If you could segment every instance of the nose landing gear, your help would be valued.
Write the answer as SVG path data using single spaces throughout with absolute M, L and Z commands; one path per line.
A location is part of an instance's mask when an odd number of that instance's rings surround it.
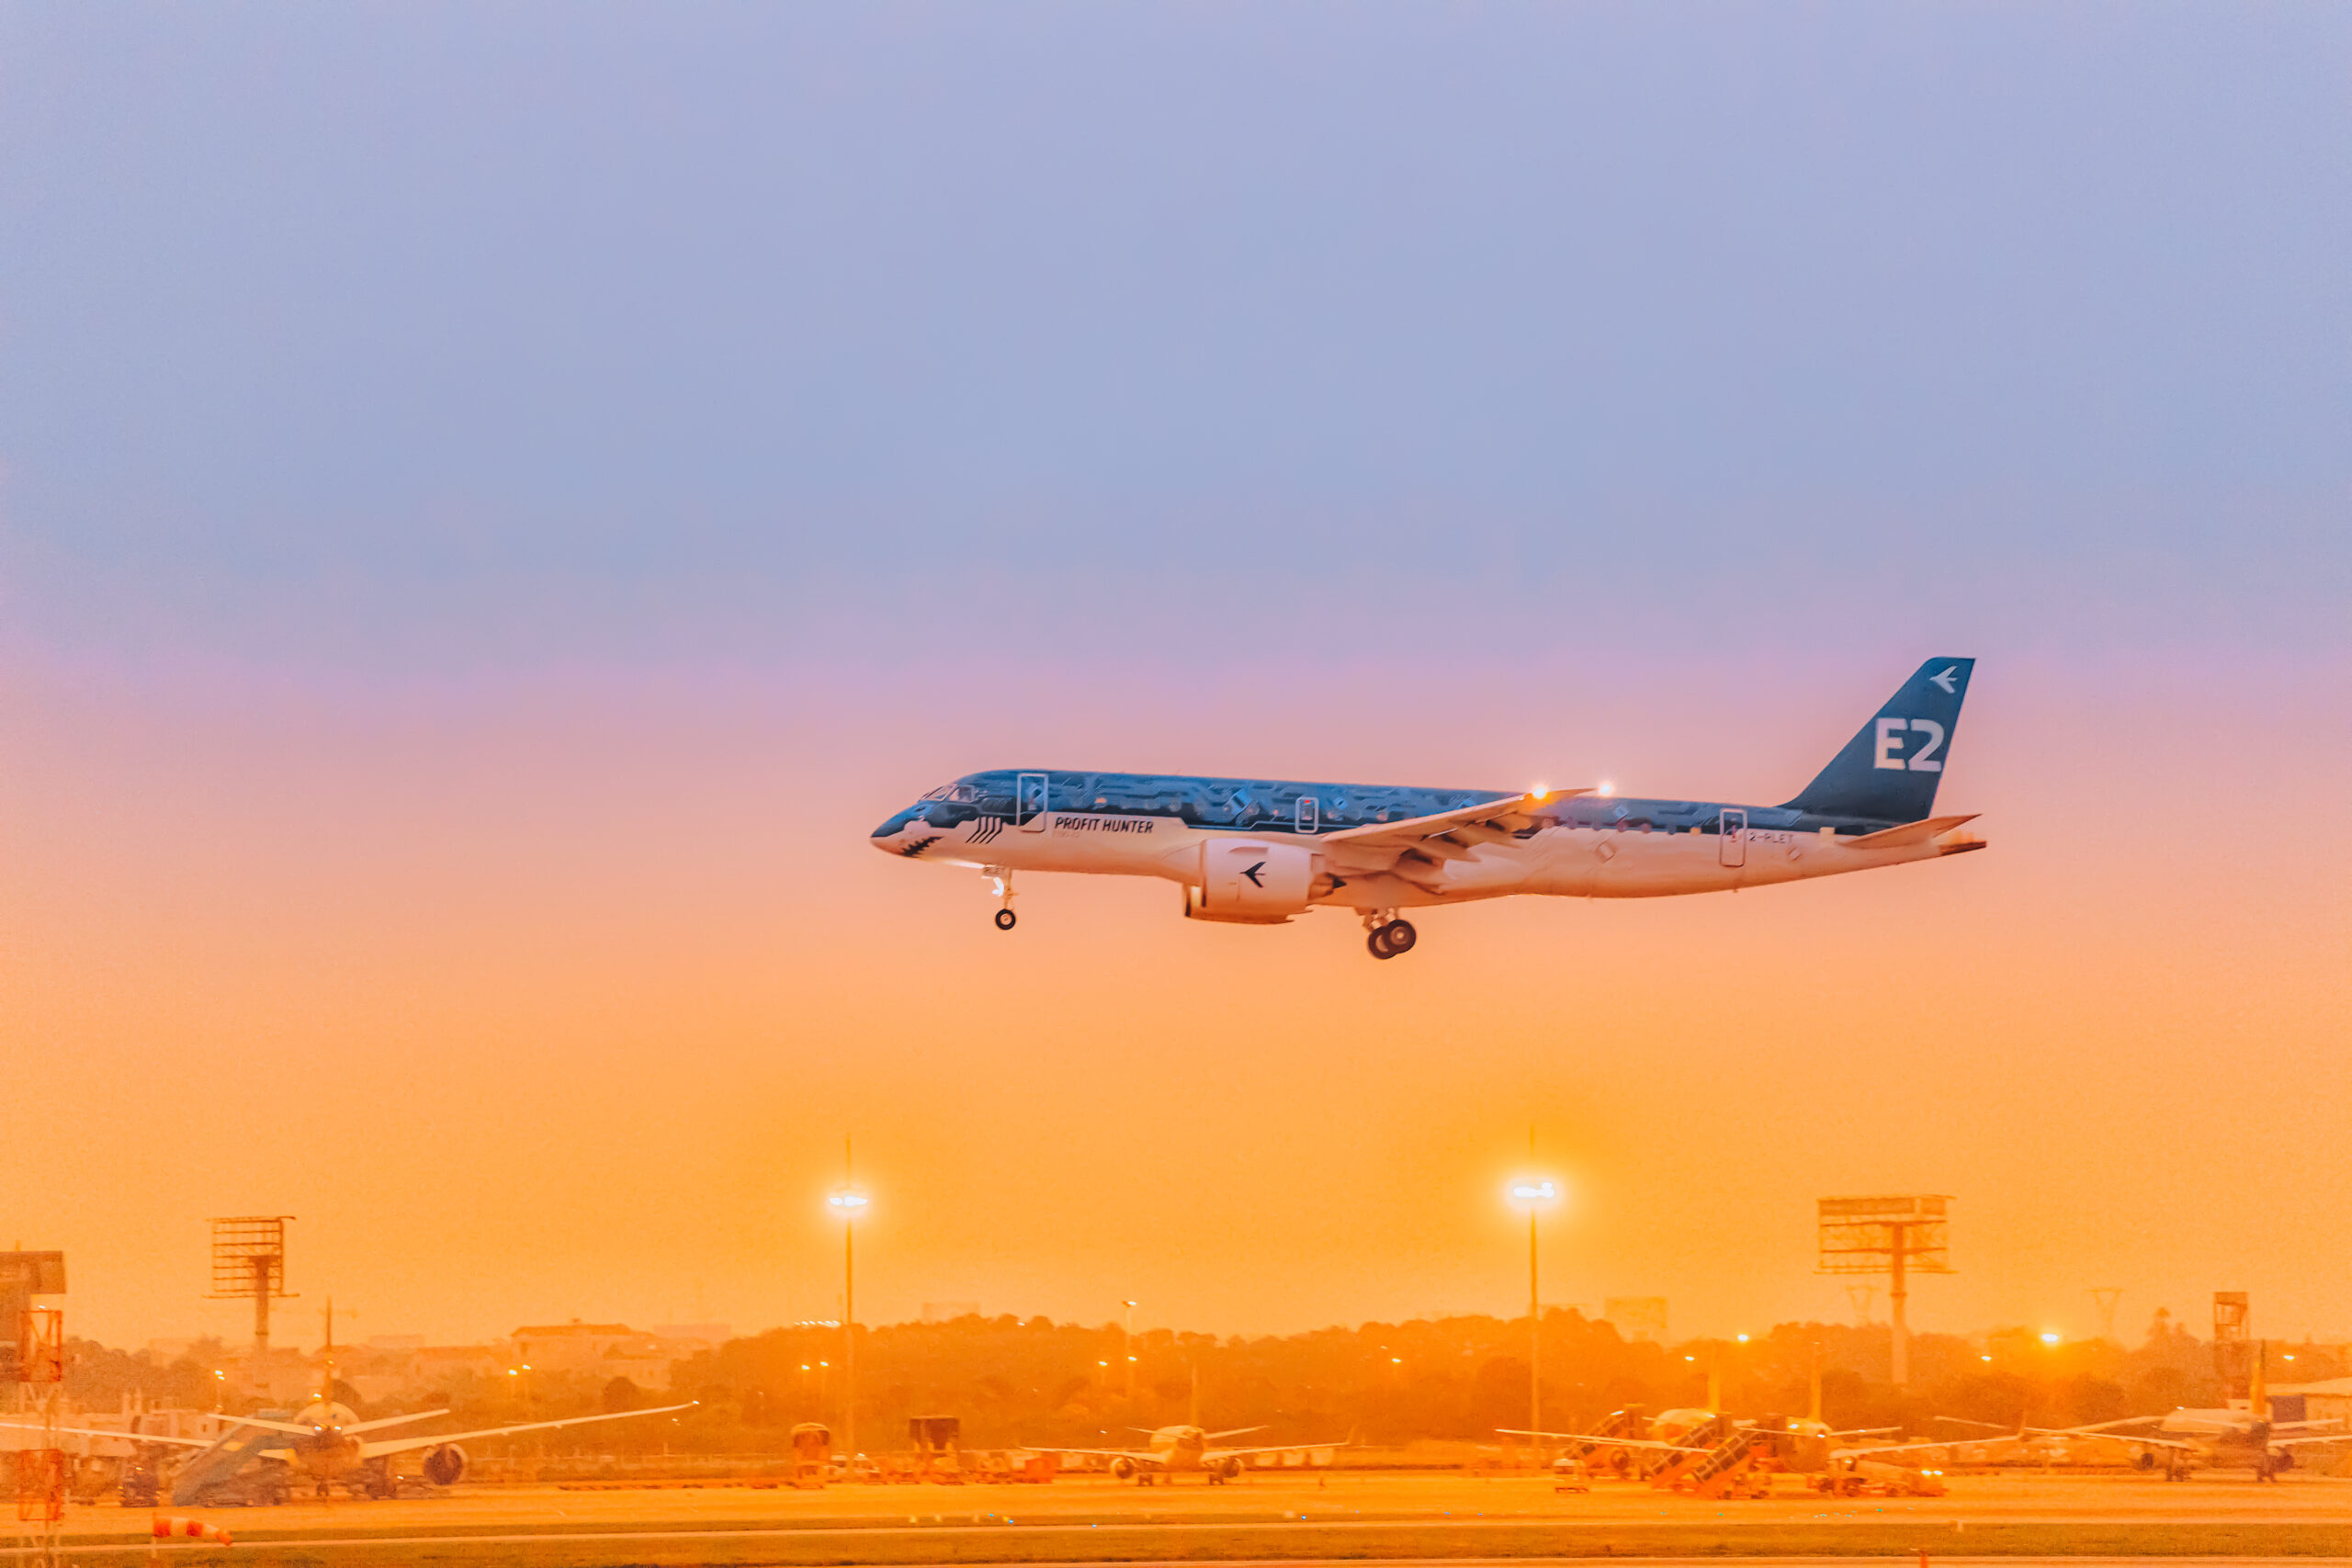
M 1364 917 L 1368 930 L 1367 947 L 1374 957 L 1383 960 L 1391 959 L 1411 950 L 1417 942 L 1418 933 L 1410 922 L 1397 917 L 1393 910 L 1369 911 Z

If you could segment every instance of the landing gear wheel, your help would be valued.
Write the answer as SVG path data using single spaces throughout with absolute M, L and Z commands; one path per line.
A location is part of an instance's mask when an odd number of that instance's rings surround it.
M 1377 959 L 1385 960 L 1395 956 L 1385 940 L 1385 927 L 1375 927 L 1367 936 L 1367 946 L 1372 955 Z
M 1387 956 L 1400 955 L 1412 950 L 1417 941 L 1417 931 L 1408 921 L 1399 919 L 1391 921 L 1380 929 Z
M 994 924 L 1001 931 L 1012 931 L 1017 923 L 1017 916 L 1013 910 L 1008 908 L 998 910 L 994 917 Z

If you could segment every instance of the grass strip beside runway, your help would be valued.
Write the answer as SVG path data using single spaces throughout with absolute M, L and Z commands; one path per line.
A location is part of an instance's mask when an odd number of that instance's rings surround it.
M 166 1549 L 270 1568 L 387 1568 L 396 1563 L 430 1568 L 823 1568 L 830 1564 L 1097 1563 L 1254 1562 L 1763 1557 L 1933 1558 L 2352 1557 L 2352 1527 L 2335 1523 L 2080 1521 L 1952 1523 L 1908 1517 L 1826 1521 L 1621 1521 L 1511 1523 L 1159 1525 L 657 1530 L 243 1540 L 233 1548 L 187 1546 Z M 101 1568 L 146 1561 L 148 1545 L 76 1543 L 70 1560 Z

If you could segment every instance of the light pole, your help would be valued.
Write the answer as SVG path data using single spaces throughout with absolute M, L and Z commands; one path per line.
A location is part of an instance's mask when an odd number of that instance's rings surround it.
M 1534 1435 L 1542 1430 L 1540 1385 L 1541 1339 L 1538 1236 L 1538 1219 L 1542 1211 L 1558 1201 L 1559 1188 L 1553 1179 L 1527 1176 L 1515 1180 L 1509 1189 L 1510 1201 L 1528 1215 L 1530 1314 L 1531 1318 L 1529 1440 L 1531 1456 L 1536 1452 L 1540 1438 Z M 1534 1138 L 1531 1130 L 1531 1156 Z
M 855 1409 L 856 1389 L 854 1348 L 854 1224 L 871 1200 L 854 1185 L 850 1140 L 844 1137 L 844 1182 L 829 1195 L 828 1201 L 843 1222 L 844 1251 L 844 1281 L 842 1316 L 844 1378 L 844 1395 L 842 1427 L 844 1451 L 848 1466 L 854 1476 L 857 1450 L 855 1440 Z
M 1135 1396 L 1136 1359 L 1132 1346 L 1132 1330 L 1133 1312 L 1138 1303 L 1133 1300 L 1124 1300 L 1125 1315 L 1123 1337 L 1123 1354 L 1125 1360 L 1125 1396 L 1131 1405 Z

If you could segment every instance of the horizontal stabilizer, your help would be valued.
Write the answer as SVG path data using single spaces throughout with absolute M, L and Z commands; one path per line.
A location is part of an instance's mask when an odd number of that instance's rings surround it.
M 1925 842 L 1972 820 L 1981 814 L 1970 813 L 1959 815 L 1929 818 L 1844 840 L 1849 847 L 1874 849 L 1905 847 Z

